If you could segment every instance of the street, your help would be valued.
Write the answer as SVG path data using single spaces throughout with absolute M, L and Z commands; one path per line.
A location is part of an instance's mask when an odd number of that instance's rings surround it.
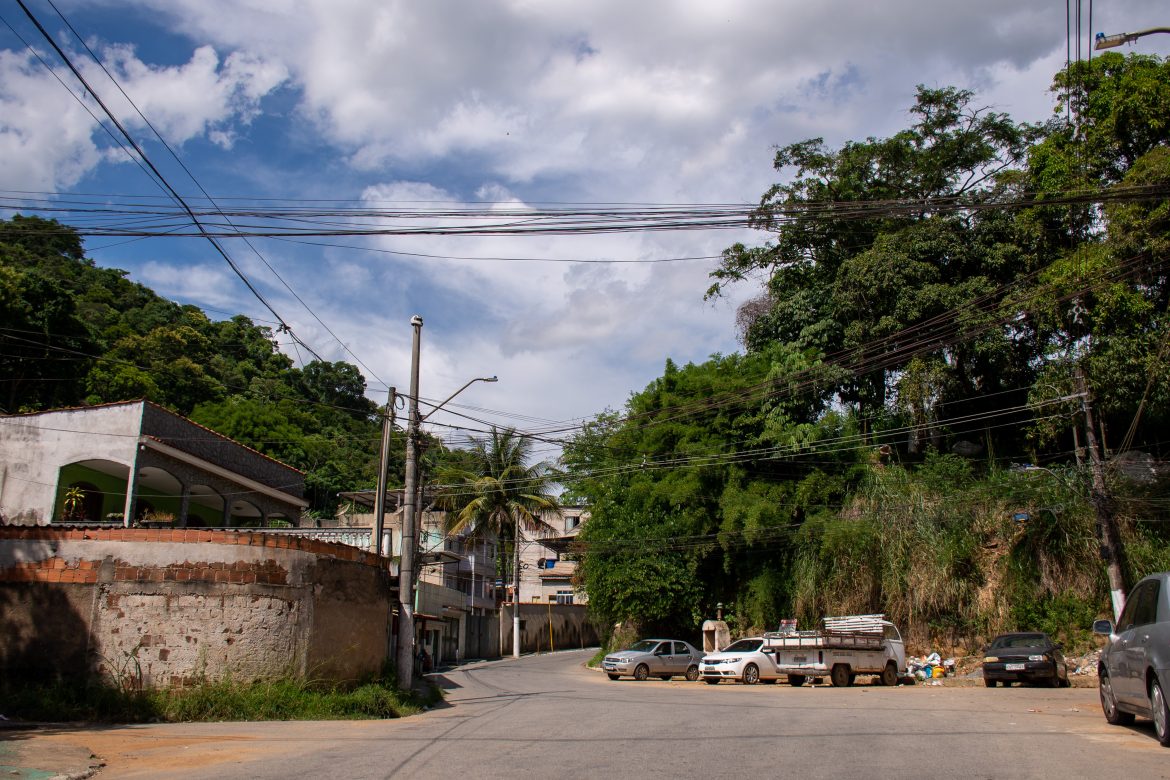
M 437 677 L 447 691 L 445 704 L 421 716 L 393 721 L 167 724 L 40 733 L 32 737 L 88 747 L 107 762 L 99 778 L 474 777 L 733 777 L 758 776 L 928 778 L 1165 777 L 1170 774 L 1170 753 L 1156 744 L 1148 721 L 1129 728 L 1106 725 L 1093 688 L 1060 689 L 858 685 L 852 688 L 718 685 L 672 681 L 613 681 L 583 666 L 592 651 L 574 651 L 467 665 Z

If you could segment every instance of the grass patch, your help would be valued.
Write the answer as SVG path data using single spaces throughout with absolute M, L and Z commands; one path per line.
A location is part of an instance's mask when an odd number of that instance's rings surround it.
M 435 688 L 425 695 L 404 692 L 394 687 L 391 680 L 380 678 L 349 685 L 338 685 L 294 678 L 243 683 L 226 679 L 184 688 L 132 691 L 102 682 L 61 680 L 52 682 L 0 681 L 0 698 L 5 716 L 37 721 L 144 722 L 383 719 L 411 715 L 441 699 L 441 693 Z
M 597 651 L 588 661 L 586 665 L 590 668 L 595 668 L 599 666 L 604 658 L 607 654 L 607 652 L 604 647 L 597 650 Z

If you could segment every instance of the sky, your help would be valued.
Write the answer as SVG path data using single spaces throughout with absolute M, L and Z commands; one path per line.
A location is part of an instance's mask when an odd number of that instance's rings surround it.
M 783 175 L 770 167 L 775 148 L 815 136 L 835 147 L 850 139 L 889 135 L 907 125 L 916 84 L 974 89 L 978 103 L 1030 122 L 1052 115 L 1051 76 L 1067 62 L 1069 3 L 1009 0 L 766 1 L 762 0 L 462 0 L 24 0 L 179 193 L 196 197 L 200 187 L 222 203 L 320 201 L 368 207 L 442 208 L 464 204 L 511 209 L 556 204 L 752 204 Z M 408 390 L 413 314 L 423 317 L 420 397 L 438 402 L 474 377 L 498 375 L 498 383 L 474 383 L 448 407 L 488 422 L 531 430 L 577 423 L 623 403 L 659 375 L 668 356 L 680 365 L 735 350 L 735 307 L 760 291 L 746 282 L 718 301 L 703 301 L 718 254 L 732 243 L 763 244 L 768 235 L 744 229 L 559 236 L 384 236 L 327 240 L 333 247 L 270 239 L 224 240 L 224 248 L 297 336 L 325 359 L 360 363 L 374 399 L 384 400 L 387 384 Z M 117 147 L 85 107 L 96 108 L 15 0 L 1 0 L 0 13 L 0 203 L 28 214 L 82 192 L 111 200 L 161 195 L 155 183 Z M 87 253 L 98 265 L 119 268 L 171 300 L 201 306 L 214 319 L 242 313 L 270 325 L 273 318 L 209 244 L 199 238 L 88 238 Z M 1092 32 L 1129 32 L 1170 24 L 1165 0 L 1097 0 L 1081 0 L 1082 56 Z M 1170 35 L 1154 35 L 1124 49 L 1167 56 Z M 120 87 L 178 155 L 172 158 L 119 91 Z M 475 428 L 483 425 L 438 413 L 430 421 Z M 280 335 L 284 350 L 297 360 L 309 357 Z M 466 432 L 434 428 L 454 444 Z

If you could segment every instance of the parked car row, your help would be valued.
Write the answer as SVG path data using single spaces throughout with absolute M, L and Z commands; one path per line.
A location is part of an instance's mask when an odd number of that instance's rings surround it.
M 907 675 L 904 645 L 897 629 L 881 615 L 861 615 L 838 618 L 826 618 L 822 629 L 800 632 L 793 630 L 740 639 L 720 651 L 703 655 L 687 642 L 673 639 L 646 639 L 625 650 L 605 656 L 602 667 L 612 680 L 629 675 L 640 681 L 653 676 L 667 679 L 680 674 L 693 681 L 701 677 L 708 684 L 730 681 L 754 684 L 762 681 L 772 683 L 782 679 L 795 686 L 803 685 L 807 680 L 829 678 L 834 686 L 849 686 L 858 675 L 874 675 L 881 684 L 894 685 Z
M 849 638 L 849 633 L 827 624 L 823 631 L 768 635 L 738 640 L 721 651 L 704 655 L 686 641 L 650 638 L 604 658 L 602 667 L 612 681 L 626 675 L 642 681 L 652 676 L 667 679 L 680 674 L 691 682 L 702 678 L 708 685 L 730 680 L 751 684 L 787 679 L 793 686 L 828 674 L 834 685 L 850 685 L 858 669 L 875 675 L 882 684 L 892 684 L 905 669 L 904 650 L 896 628 L 878 616 L 858 616 L 845 621 L 878 618 L 879 631 L 860 631 L 855 635 L 878 643 L 870 646 Z M 1095 621 L 1093 631 L 1110 639 L 1098 662 L 1099 695 L 1104 716 L 1111 725 L 1131 724 L 1138 716 L 1151 719 L 1159 743 L 1170 746 L 1170 571 L 1147 576 L 1132 589 L 1116 624 L 1107 620 Z M 986 648 L 981 671 L 986 687 L 1024 683 L 1069 687 L 1068 667 L 1060 647 L 1042 632 L 1019 632 L 1000 635 Z M 885 653 L 884 668 L 850 667 L 843 659 L 861 660 L 866 654 L 875 656 Z

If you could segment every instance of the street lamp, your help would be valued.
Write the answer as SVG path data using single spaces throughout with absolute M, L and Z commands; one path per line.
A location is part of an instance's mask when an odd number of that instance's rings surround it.
M 414 608 L 415 552 L 417 545 L 417 530 L 416 493 L 418 482 L 418 440 L 420 424 L 475 382 L 497 382 L 497 377 L 479 377 L 469 381 L 421 417 L 418 410 L 419 390 L 419 364 L 422 318 L 416 315 L 412 318 L 413 336 L 411 378 L 406 445 L 406 455 L 403 504 L 402 545 L 399 569 L 399 637 L 397 663 L 397 675 L 400 688 L 409 690 L 412 684 L 415 649 Z
M 419 418 L 420 422 L 424 421 L 469 387 L 473 383 L 478 382 L 493 383 L 498 382 L 498 377 L 494 375 L 490 377 L 479 377 L 470 380 L 440 403 L 432 407 L 431 411 Z
M 1157 33 L 1170 33 L 1170 27 L 1156 27 L 1132 33 L 1126 33 L 1111 35 L 1106 35 L 1100 32 L 1095 36 L 1095 49 L 1099 50 L 1121 46 L 1126 43 L 1131 43 L 1144 36 Z

